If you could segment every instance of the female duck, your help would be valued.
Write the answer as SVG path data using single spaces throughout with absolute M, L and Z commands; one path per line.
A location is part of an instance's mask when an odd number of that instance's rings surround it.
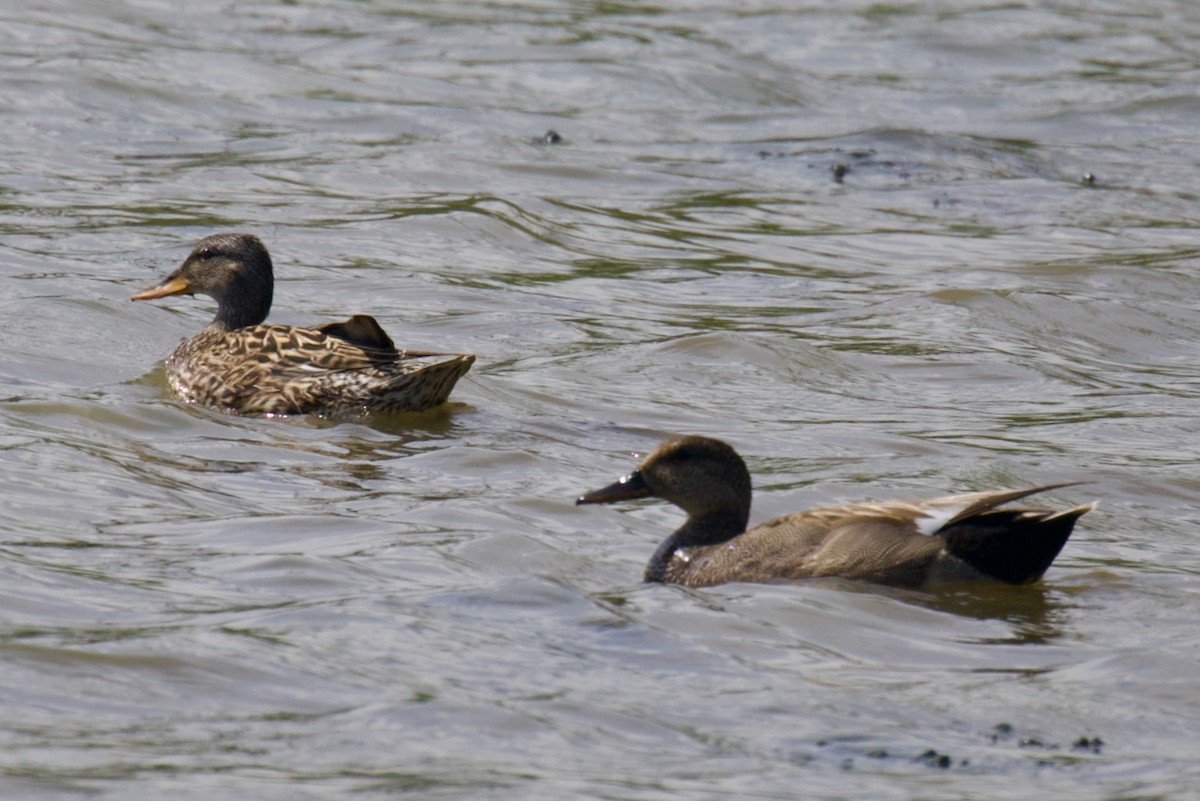
M 645 580 L 699 587 L 734 581 L 761 581 L 815 577 L 838 577 L 920 588 L 939 582 L 985 580 L 1027 585 L 1041 577 L 1068 539 L 1078 518 L 1095 507 L 1094 503 L 1063 511 L 996 508 L 1000 505 L 1066 484 L 964 494 L 914 502 L 861 503 L 789 514 L 746 530 L 751 500 L 750 476 L 741 457 L 727 443 L 706 437 L 688 436 L 666 440 L 635 472 L 613 484 L 580 497 L 576 504 L 606 503 L 655 495 L 687 511 L 688 520 L 661 544 L 646 569 Z
M 238 413 L 285 414 L 317 413 L 333 415 L 370 410 L 420 411 L 445 402 L 456 382 L 469 370 L 475 355 L 396 350 L 392 341 L 372 317 L 359 314 L 345 321 L 306 327 L 264 323 L 273 299 L 273 269 L 267 250 L 256 236 L 229 232 L 203 238 L 179 268 L 159 284 L 134 295 L 131 300 L 146 300 L 181 294 L 206 294 L 217 300 L 215 320 L 194 337 L 182 341 L 166 362 L 170 384 L 183 399 Z

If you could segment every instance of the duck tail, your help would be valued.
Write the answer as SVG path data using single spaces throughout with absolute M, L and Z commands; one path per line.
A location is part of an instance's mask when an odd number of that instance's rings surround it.
M 451 358 L 420 366 L 396 375 L 389 380 L 387 390 L 379 407 L 399 411 L 422 411 L 444 403 L 460 378 L 466 374 L 475 361 L 474 354 L 448 354 Z
M 1063 511 L 1033 510 L 992 510 L 950 525 L 942 532 L 947 538 L 947 550 L 953 555 L 990 577 L 1007 583 L 1021 585 L 1035 582 L 1044 574 L 1070 537 L 1076 522 L 1081 516 L 1097 507 L 1094 502 Z

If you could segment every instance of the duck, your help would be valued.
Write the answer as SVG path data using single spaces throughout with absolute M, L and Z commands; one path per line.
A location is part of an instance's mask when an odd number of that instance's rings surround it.
M 358 314 L 346 320 L 307 327 L 266 323 L 273 299 L 274 278 L 271 257 L 259 237 L 245 233 L 219 233 L 202 238 L 180 266 L 159 283 L 132 296 L 133 301 L 153 300 L 176 295 L 208 295 L 218 306 L 213 320 L 195 336 L 183 340 L 165 361 L 169 384 L 181 399 L 237 414 L 286 415 L 313 414 L 334 416 L 371 411 L 422 411 L 444 403 L 458 380 L 470 370 L 475 355 L 398 349 L 373 316 Z
M 749 470 L 735 449 L 721 440 L 700 436 L 677 436 L 664 441 L 631 475 L 577 498 L 576 504 L 604 504 L 653 496 L 671 502 L 687 513 L 687 521 L 659 545 L 645 570 L 644 581 L 704 588 L 729 582 L 760 582 L 831 577 L 918 589 L 959 582 L 992 581 L 1015 585 L 1031 584 L 1041 578 L 1065 544 L 1079 518 L 1096 507 L 1095 502 L 1060 511 L 1050 509 L 998 508 L 1005 504 L 1074 483 L 968 493 L 911 502 L 864 502 L 822 507 L 785 515 L 747 529 L 752 494 Z

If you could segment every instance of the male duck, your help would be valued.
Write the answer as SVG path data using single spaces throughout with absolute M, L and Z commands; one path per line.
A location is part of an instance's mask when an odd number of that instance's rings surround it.
M 735 581 L 761 581 L 815 577 L 840 577 L 908 587 L 923 587 L 941 582 L 991 580 L 1021 585 L 1039 580 L 1066 542 L 1078 518 L 1095 507 L 1093 503 L 1062 511 L 995 508 L 1003 504 L 1065 484 L 956 495 L 915 502 L 858 503 L 789 514 L 747 530 L 752 486 L 745 463 L 731 446 L 719 440 L 694 435 L 667 439 L 632 473 L 614 484 L 579 497 L 577 504 L 606 503 L 655 495 L 686 510 L 689 519 L 660 545 L 646 569 L 644 580 L 700 587 Z
M 206 294 L 217 300 L 215 319 L 196 336 L 182 341 L 166 361 L 170 384 L 183 399 L 242 414 L 340 414 L 370 410 L 419 411 L 444 403 L 453 387 L 475 361 L 475 355 L 398 350 L 373 317 L 357 314 L 348 320 L 310 327 L 263 323 L 271 307 L 274 280 L 271 259 L 261 240 L 250 234 L 224 233 L 202 238 L 181 266 L 158 285 L 133 295 L 132 300 L 146 300 L 181 294 Z M 451 357 L 432 362 L 429 357 Z

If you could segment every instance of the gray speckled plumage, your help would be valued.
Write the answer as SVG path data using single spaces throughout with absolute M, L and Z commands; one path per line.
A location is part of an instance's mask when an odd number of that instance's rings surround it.
M 166 361 L 169 382 L 180 398 L 233 412 L 249 414 L 290 414 L 315 413 L 335 415 L 372 410 L 421 411 L 445 402 L 455 383 L 472 367 L 474 355 L 398 350 L 377 322 L 367 315 L 357 315 L 345 321 L 310 327 L 264 324 L 273 296 L 273 270 L 269 255 L 259 238 L 246 234 L 216 234 L 200 241 L 181 267 L 156 286 L 133 295 L 134 300 L 154 299 L 179 294 L 208 294 L 218 302 L 215 320 L 195 336 L 182 341 Z
M 600 503 L 654 496 L 670 501 L 688 513 L 688 520 L 661 544 L 646 569 L 645 580 L 699 587 L 734 581 L 761 581 L 835 576 L 898 586 L 919 587 L 954 581 L 991 580 L 1024 585 L 1040 578 L 1064 545 L 1078 518 L 1095 507 L 1094 503 L 1063 511 L 997 508 L 1006 503 L 1067 484 L 963 494 L 913 502 L 860 503 L 819 508 L 783 516 L 746 530 L 751 500 L 750 476 L 740 456 L 728 444 L 711 438 L 691 436 L 666 440 L 634 473 L 609 486 L 580 497 L 577 504 Z

